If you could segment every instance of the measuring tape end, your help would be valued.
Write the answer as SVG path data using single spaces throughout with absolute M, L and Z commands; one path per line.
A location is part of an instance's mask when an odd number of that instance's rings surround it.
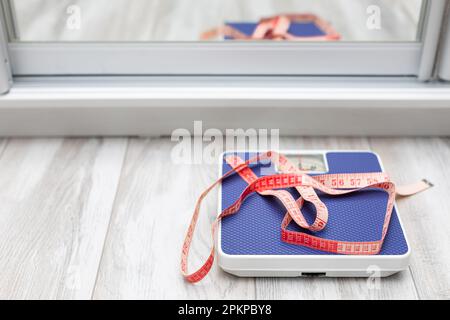
M 431 188 L 432 187 L 434 187 L 434 184 L 428 180 L 427 179 L 423 179 L 421 180 Z

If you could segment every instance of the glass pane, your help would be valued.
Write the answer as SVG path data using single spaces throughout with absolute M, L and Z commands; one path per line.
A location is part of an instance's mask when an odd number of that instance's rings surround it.
M 218 0 L 11 0 L 2 2 L 9 14 L 10 40 L 27 42 L 56 41 L 196 41 L 207 40 L 212 41 L 257 40 L 314 41 L 417 41 L 421 32 L 421 18 L 425 0 Z

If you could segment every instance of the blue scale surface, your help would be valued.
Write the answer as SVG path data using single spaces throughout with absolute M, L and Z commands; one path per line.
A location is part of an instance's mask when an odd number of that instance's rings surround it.
M 322 36 L 325 34 L 316 24 L 312 22 L 306 23 L 291 23 L 290 27 L 288 31 L 291 35 L 300 36 L 306 37 L 311 36 Z M 228 23 L 226 24 L 236 29 L 249 36 L 252 35 L 257 26 L 257 23 Z M 232 37 L 225 37 L 226 40 L 232 40 Z
M 275 198 L 254 193 L 247 198 L 238 213 L 222 220 L 221 237 L 221 245 L 224 253 L 231 255 L 330 255 L 330 253 L 282 242 L 280 238 L 281 230 L 281 223 L 286 210 Z M 388 197 L 384 191 L 378 190 L 367 190 L 343 196 L 330 196 L 318 193 L 320 197 L 329 209 L 329 221 L 324 230 L 315 233 L 307 232 L 323 238 L 346 241 L 374 241 L 380 239 L 381 233 Z M 326 154 L 330 173 L 349 173 L 382 172 L 377 156 L 369 152 L 331 152 Z M 382 248 L 381 255 L 402 255 L 407 253 L 408 247 L 395 208 L 390 223 L 389 229 Z M 222 210 L 228 207 L 236 200 L 247 185 L 245 181 L 235 174 L 226 179 L 222 186 Z M 314 206 L 306 203 L 302 211 L 309 223 L 314 222 L 315 212 Z M 256 165 L 251 168 L 260 177 L 261 165 Z M 292 222 L 289 228 L 293 230 L 305 231 Z M 223 173 L 228 171 L 232 168 L 223 160 Z M 249 159 L 252 155 L 240 153 L 240 157 Z M 294 190 L 290 190 L 296 200 L 300 196 Z

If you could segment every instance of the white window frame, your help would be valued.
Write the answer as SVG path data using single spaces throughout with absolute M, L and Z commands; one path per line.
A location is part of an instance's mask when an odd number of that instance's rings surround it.
M 0 99 L 0 136 L 23 136 L 168 135 L 176 128 L 191 128 L 193 120 L 203 120 L 205 128 L 279 128 L 284 135 L 374 135 L 378 136 L 407 135 L 450 135 L 450 84 L 428 81 L 436 75 L 436 57 L 445 6 L 448 0 L 429 0 L 424 23 L 422 43 L 364 43 L 302 44 L 302 51 L 287 44 L 281 44 L 282 50 L 278 47 L 232 43 L 239 48 L 238 53 L 252 55 L 261 51 L 260 59 L 276 52 L 284 61 L 270 67 L 274 74 L 269 75 L 261 71 L 253 61 L 246 61 L 250 76 L 244 77 L 241 70 L 230 64 L 220 65 L 212 55 L 217 54 L 221 59 L 233 57 L 240 58 L 234 50 L 223 50 L 223 44 L 199 45 L 178 43 L 149 45 L 137 44 L 10 44 L 0 40 L 0 92 L 6 93 Z M 192 65 L 169 64 L 162 66 L 149 57 L 178 62 L 186 52 L 180 51 L 186 49 Z M 297 54 L 313 62 L 300 64 L 297 69 L 287 69 L 283 62 L 302 61 Z M 188 76 L 199 67 L 203 66 L 202 75 Z M 215 67 L 214 72 L 208 71 L 208 66 Z M 320 61 L 319 68 L 311 66 Z M 345 59 L 338 61 L 333 56 Z M 218 71 L 221 75 L 211 76 Z
M 259 75 L 344 76 L 418 76 L 423 80 L 430 79 L 436 53 L 437 41 L 433 36 L 439 34 L 446 0 L 430 0 L 425 3 L 424 31 L 424 40 L 420 42 L 352 43 L 343 42 L 325 43 L 224 43 L 65 43 L 11 43 L 9 47 L 12 69 L 14 76 L 44 75 Z

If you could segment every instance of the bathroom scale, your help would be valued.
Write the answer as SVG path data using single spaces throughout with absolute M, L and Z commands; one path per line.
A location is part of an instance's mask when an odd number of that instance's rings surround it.
M 218 231 L 218 259 L 220 267 L 226 272 L 243 277 L 291 277 L 312 276 L 335 277 L 353 277 L 388 276 L 406 269 L 409 265 L 410 249 L 396 205 L 394 206 L 387 234 L 379 255 L 341 255 L 283 242 L 280 236 L 280 225 L 287 210 L 273 197 L 265 197 L 255 193 L 248 197 L 237 214 L 221 219 Z M 317 192 L 320 198 L 328 208 L 330 218 L 325 228 L 318 232 L 307 231 L 292 223 L 288 229 L 306 232 L 322 238 L 345 241 L 375 241 L 379 239 L 382 229 L 389 194 L 379 189 L 366 189 L 351 194 L 337 197 Z M 360 173 L 383 172 L 383 167 L 379 156 L 371 151 L 280 151 L 300 169 L 310 175 L 333 173 Z M 233 203 L 248 185 L 238 174 L 234 174 L 223 181 L 219 189 L 219 213 Z M 254 152 L 232 152 L 222 154 L 220 164 L 220 176 L 232 169 L 225 161 L 225 157 L 234 154 L 247 160 L 258 154 Z M 277 174 L 277 169 L 275 165 L 268 163 L 249 166 L 257 176 Z M 302 211 L 309 223 L 313 223 L 315 216 L 315 208 L 306 202 Z M 289 190 L 297 200 L 299 196 L 296 189 Z

